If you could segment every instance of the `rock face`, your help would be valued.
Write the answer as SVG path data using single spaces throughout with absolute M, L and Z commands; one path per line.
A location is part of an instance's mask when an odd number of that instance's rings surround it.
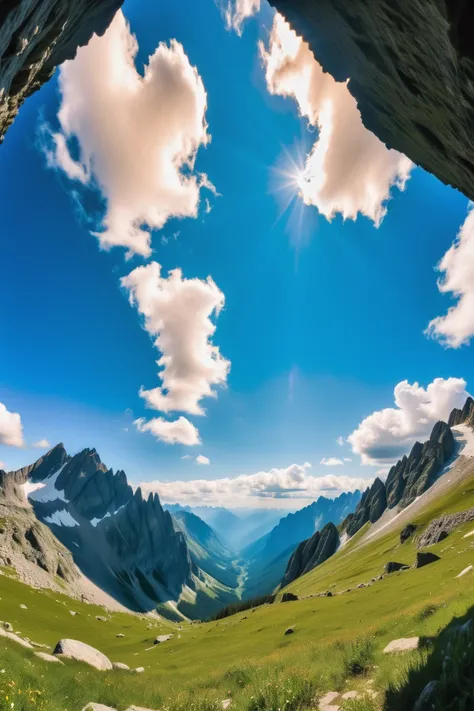
M 74 57 L 79 46 L 87 44 L 93 33 L 103 34 L 116 12 L 122 4 L 122 0 L 75 0 L 71 3 L 67 0 L 5 0 L 0 7 L 0 142 L 11 124 L 24 100 L 35 91 L 51 77 L 57 65 Z
M 457 527 L 463 524 L 474 520 L 474 507 L 465 511 L 457 513 L 444 515 L 436 519 L 432 520 L 417 541 L 418 548 L 424 548 L 439 542 L 445 538 Z
M 3 489 L 18 500 L 23 497 L 22 506 L 27 510 L 26 493 L 36 515 L 35 526 L 17 535 L 30 544 L 40 565 L 56 572 L 66 578 L 68 574 L 68 567 L 49 560 L 52 545 L 43 546 L 40 534 L 47 524 L 51 531 L 45 530 L 52 542 L 55 537 L 71 551 L 75 563 L 93 582 L 130 608 L 141 611 L 155 608 L 157 602 L 178 600 L 185 584 L 194 588 L 193 565 L 182 533 L 175 531 L 170 513 L 162 509 L 158 496 L 151 494 L 145 501 L 139 488 L 134 492 L 123 471 L 113 472 L 102 463 L 95 449 L 85 449 L 71 458 L 60 443 L 33 464 L 3 477 Z
M 111 661 L 103 654 L 98 650 L 91 646 L 79 641 L 71 639 L 62 639 L 57 644 L 53 652 L 54 655 L 59 655 L 89 664 L 99 670 L 104 671 L 111 670 L 113 667 Z
M 374 481 L 373 485 L 365 491 L 356 510 L 345 519 L 343 526 L 349 536 L 353 536 L 365 523 L 377 521 L 386 509 L 395 507 L 404 508 L 431 487 L 447 461 L 452 457 L 455 447 L 455 441 L 450 427 L 445 423 L 440 421 L 434 426 L 429 440 L 423 444 L 416 442 L 413 446 L 409 456 L 405 456 L 390 469 L 385 484 L 378 478 Z
M 339 535 L 337 529 L 334 524 L 330 522 L 321 531 L 317 531 L 312 537 L 300 543 L 292 555 L 288 563 L 287 569 L 283 577 L 281 585 L 283 587 L 287 585 L 297 578 L 313 569 L 322 563 L 335 553 L 339 544 Z
M 456 426 L 461 424 L 465 424 L 474 429 L 474 400 L 470 397 L 468 397 L 463 408 L 461 409 L 454 408 L 451 413 L 447 424 L 451 427 Z
M 417 529 L 417 525 L 410 523 L 404 527 L 400 533 L 400 543 L 402 544 L 409 540 L 413 534 Z
M 364 124 L 390 148 L 395 148 L 444 182 L 460 190 L 472 200 L 474 195 L 474 44 L 472 3 L 455 0 L 431 0 L 407 2 L 400 0 L 320 0 L 270 0 L 273 4 L 309 44 L 318 62 L 338 81 L 350 79 L 348 88 L 357 101 Z
M 385 486 L 379 478 L 376 478 L 372 486 L 365 491 L 354 513 L 349 515 L 345 520 L 343 526 L 349 536 L 353 535 L 369 521 L 373 523 L 377 521 L 383 513 L 387 506 Z

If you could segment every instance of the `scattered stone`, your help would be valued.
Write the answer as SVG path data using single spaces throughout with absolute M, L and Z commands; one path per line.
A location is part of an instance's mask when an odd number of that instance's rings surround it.
M 53 655 L 47 653 L 41 652 L 35 652 L 35 656 L 36 656 L 47 662 L 63 664 L 63 662 L 57 657 Z
M 117 711 L 113 708 L 99 703 L 97 703 L 92 702 L 88 704 L 81 710 L 84 711 Z
M 290 592 L 286 592 L 282 594 L 281 602 L 284 602 L 295 601 L 299 599 L 298 596 Z
M 124 638 L 125 636 L 124 634 L 120 633 L 119 633 L 115 636 L 118 638 Z
M 284 635 L 289 635 L 294 633 L 294 629 L 291 627 L 290 627 L 286 629 Z
M 154 710 L 143 707 L 135 706 L 137 705 L 132 705 L 125 710 L 128 711 L 154 711 Z
M 170 634 L 166 634 L 168 635 L 158 635 L 154 641 L 155 646 L 157 644 L 163 643 L 169 640 L 174 635 Z
M 384 653 L 389 653 L 405 651 L 413 650 L 414 649 L 418 649 L 419 643 L 419 637 L 414 637 L 410 638 L 402 638 L 391 641 L 383 650 Z
M 465 511 L 452 514 L 447 514 L 431 521 L 419 539 L 417 543 L 418 548 L 427 547 L 436 543 L 444 538 L 457 527 L 474 519 L 474 507 Z M 444 533 L 441 538 L 439 536 Z
M 96 616 L 96 620 L 104 622 L 107 622 L 108 621 L 106 617 L 102 616 Z
M 114 669 L 119 670 L 129 671 L 130 669 L 131 668 L 127 665 L 123 663 L 119 662 L 113 662 L 112 665 Z
M 27 610 L 28 609 L 26 605 L 24 604 L 20 604 L 20 608 L 24 610 Z
M 332 597 L 333 595 L 334 594 L 330 591 L 327 591 L 325 594 L 326 597 Z
M 15 642 L 26 648 L 33 648 L 32 644 L 19 636 L 0 627 L 0 637 L 3 637 Z
M 229 708 L 232 702 L 233 701 L 229 698 L 228 698 L 221 701 L 222 707 L 225 710 Z
M 366 586 L 367 585 L 363 583 L 359 583 L 361 584 L 357 585 L 357 589 L 365 588 Z
M 410 523 L 404 528 L 403 528 L 400 534 L 400 543 L 402 544 L 408 540 L 413 534 L 417 529 L 417 525 Z
M 13 632 L 13 626 L 8 622 L 4 622 L 2 623 L 3 627 L 6 631 Z
M 111 662 L 103 653 L 89 645 L 79 641 L 71 639 L 62 639 L 57 644 L 53 652 L 53 654 L 62 656 L 86 663 L 102 671 L 113 669 Z
M 146 670 L 145 669 L 144 667 L 138 667 L 132 670 L 135 673 L 142 673 Z
M 410 567 L 405 564 L 393 561 L 391 561 L 385 564 L 385 573 L 390 574 L 401 570 L 405 570 L 409 568 Z
M 463 536 L 464 539 L 470 537 L 474 535 L 474 530 L 473 530 L 469 532 Z
M 79 613 L 75 612 L 77 611 L 69 610 L 69 614 L 72 616 L 75 616 Z
M 354 690 L 352 691 L 350 691 L 343 693 L 341 698 L 345 700 L 354 699 L 358 698 L 359 694 L 359 692 Z
M 459 573 L 456 577 L 456 578 L 460 578 L 462 577 L 473 569 L 473 565 L 469 565 Z
M 434 708 L 434 699 L 437 691 L 438 681 L 434 680 L 428 683 L 423 690 L 415 704 L 413 711 L 427 711 L 430 709 Z
M 319 709 L 322 711 L 327 711 L 327 708 L 328 710 L 330 704 L 339 696 L 339 692 L 327 692 L 319 701 Z
M 420 568 L 437 561 L 441 559 L 439 556 L 431 552 L 422 551 L 418 551 L 416 555 L 416 561 L 414 565 L 415 568 Z

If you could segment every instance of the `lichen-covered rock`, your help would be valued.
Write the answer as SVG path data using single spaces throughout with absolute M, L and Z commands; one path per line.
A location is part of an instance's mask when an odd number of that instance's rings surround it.
M 460 190 L 472 200 L 474 195 L 474 43 L 472 3 L 454 0 L 339 0 L 269 0 L 309 44 L 318 62 L 338 81 L 349 81 L 348 88 L 357 101 L 364 125 L 390 148 L 396 149 L 446 183 Z
M 79 46 L 87 44 L 93 33 L 103 34 L 123 0 L 37 0 L 11 0 L 0 3 L 0 141 L 4 136 L 6 131 L 14 119 L 23 101 L 49 79 L 57 66 L 67 59 L 73 58 Z
M 461 512 L 450 514 L 446 514 L 431 521 L 425 530 L 419 538 L 417 542 L 418 548 L 424 548 L 437 543 L 448 535 L 457 527 L 461 525 L 474 520 L 474 507 Z

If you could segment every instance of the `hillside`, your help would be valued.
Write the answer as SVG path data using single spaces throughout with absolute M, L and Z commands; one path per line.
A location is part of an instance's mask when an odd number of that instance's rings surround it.
M 354 702 L 350 709 L 402 711 L 411 708 L 428 681 L 439 678 L 440 704 L 446 691 L 455 696 L 463 682 L 461 677 L 450 687 L 441 667 L 440 648 L 444 646 L 457 618 L 465 622 L 474 603 L 471 570 L 460 576 L 474 561 L 474 521 L 466 521 L 452 530 L 444 540 L 428 548 L 441 559 L 428 566 L 383 575 L 386 563 L 393 560 L 413 566 L 418 548 L 414 536 L 402 544 L 399 537 L 409 517 L 420 535 L 434 518 L 474 507 L 474 450 L 468 446 L 468 435 L 464 433 L 464 448 L 450 470 L 410 508 L 372 536 L 370 522 L 328 561 L 289 585 L 287 590 L 300 597 L 295 602 L 268 604 L 214 623 L 176 623 L 117 613 L 108 614 L 106 623 L 95 620 L 104 611 L 60 595 L 32 589 L 11 578 L 12 570 L 4 569 L 2 580 L 2 616 L 23 634 L 52 648 L 60 636 L 70 636 L 92 644 L 113 659 L 146 669 L 139 677 L 118 671 L 102 673 L 69 663 L 57 671 L 32 656 L 32 652 L 7 642 L 7 650 L 0 651 L 0 664 L 9 653 L 8 679 L 18 679 L 25 656 L 32 661 L 28 674 L 46 698 L 54 699 L 47 709 L 64 711 L 54 696 L 60 675 L 72 698 L 77 700 L 71 711 L 91 700 L 108 704 L 121 711 L 133 702 L 158 709 L 167 698 L 173 711 L 214 708 L 229 697 L 235 711 L 251 711 L 281 707 L 289 695 L 293 700 L 290 711 L 317 709 L 317 699 L 332 690 L 338 697 L 349 690 L 365 694 L 363 702 Z M 425 649 L 396 656 L 381 653 L 393 639 L 417 636 L 427 639 Z M 460 659 L 472 637 L 468 636 L 461 651 L 453 650 L 453 662 L 458 670 L 474 661 L 471 654 Z M 167 633 L 174 635 L 165 644 L 153 645 L 154 636 Z M 444 670 L 453 677 L 450 661 Z M 255 698 L 263 699 L 260 706 L 254 706 Z M 80 682 L 73 678 L 80 668 Z M 409 684 L 405 670 L 411 669 Z M 284 635 L 290 627 L 294 634 Z M 71 617 L 69 610 L 80 614 Z M 434 709 L 448 708 L 439 704 Z

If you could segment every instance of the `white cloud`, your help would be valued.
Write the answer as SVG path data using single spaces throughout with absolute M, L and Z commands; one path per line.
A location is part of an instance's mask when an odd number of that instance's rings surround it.
M 323 457 L 319 463 L 325 466 L 336 466 L 343 465 L 343 460 L 339 458 L 333 457 L 328 457 L 330 458 Z
M 41 439 L 41 440 L 34 442 L 33 445 L 34 448 L 41 448 L 45 449 L 50 448 L 50 442 L 46 439 Z
M 198 455 L 196 458 L 196 460 L 197 464 L 202 465 L 209 465 L 210 463 L 210 459 L 207 457 L 203 455 Z
M 188 460 L 193 459 L 193 456 L 188 454 L 186 455 L 184 455 L 180 458 L 183 460 Z
M 182 444 L 188 446 L 192 446 L 201 444 L 198 430 L 187 418 L 180 416 L 176 421 L 166 421 L 163 417 L 153 418 L 147 422 L 144 418 L 137 419 L 134 423 L 140 432 L 148 432 L 152 434 L 159 440 L 169 444 Z
M 392 185 L 403 190 L 413 164 L 406 157 L 393 150 L 388 150 L 380 140 L 363 126 L 356 101 L 349 92 L 346 83 L 336 82 L 330 74 L 324 72 L 307 45 L 290 27 L 281 15 L 276 13 L 267 48 L 261 42 L 260 50 L 264 65 L 267 84 L 270 93 L 294 98 L 302 116 L 306 117 L 311 127 L 318 129 L 318 137 L 306 159 L 305 165 L 292 178 L 305 204 L 316 206 L 321 214 L 330 219 L 338 212 L 345 218 L 355 219 L 359 213 L 368 217 L 378 226 L 386 213 L 386 205 Z
M 4 404 L 0 402 L 0 444 L 10 446 L 21 448 L 25 445 L 23 434 L 23 428 L 20 414 L 9 412 Z
M 340 446 L 344 446 L 345 442 L 344 438 L 341 436 L 340 436 L 336 439 L 336 443 Z
M 102 247 L 123 246 L 131 253 L 149 256 L 151 252 L 149 229 L 161 229 L 169 218 L 196 217 L 199 209 L 201 188 L 214 189 L 207 177 L 194 169 L 198 149 L 210 141 L 206 119 L 207 95 L 197 69 L 192 67 L 180 43 L 173 39 L 168 46 L 161 42 L 145 66 L 142 77 L 134 67 L 139 45 L 122 14 L 119 10 L 103 37 L 94 36 L 87 46 L 79 49 L 75 59 L 62 64 L 59 77 L 61 104 L 59 112 L 60 132 L 52 135 L 52 147 L 46 151 L 49 164 L 62 169 L 69 178 L 100 189 L 107 205 L 101 231 L 96 234 Z M 79 148 L 79 159 L 73 158 L 68 141 L 76 137 Z
M 343 461 L 346 462 L 352 462 L 352 459 L 347 457 L 344 457 Z
M 285 468 L 275 468 L 249 475 L 241 475 L 234 478 L 210 479 L 164 482 L 159 481 L 145 482 L 139 484 L 145 494 L 156 491 L 164 502 L 197 503 L 218 503 L 249 504 L 255 497 L 263 500 L 294 501 L 298 499 L 314 499 L 321 495 L 337 495 L 345 491 L 364 490 L 374 480 L 353 477 L 330 475 L 317 477 L 308 475 L 307 471 L 311 465 L 307 462 L 302 465 L 293 464 Z
M 240 35 L 241 35 L 245 20 L 260 11 L 261 0 L 228 0 L 227 5 L 224 10 L 224 15 L 227 28 L 234 30 Z
M 456 348 L 469 343 L 474 334 L 474 204 L 470 203 L 469 211 L 456 239 L 437 266 L 437 270 L 444 273 L 443 277 L 437 281 L 440 293 L 452 293 L 458 302 L 449 308 L 446 315 L 435 318 L 430 322 L 426 331 L 427 335 L 439 340 L 442 344 L 448 347 Z
M 181 270 L 177 269 L 170 271 L 167 277 L 161 276 L 161 267 L 156 261 L 144 266 L 138 267 L 120 281 L 129 291 L 130 301 L 144 317 L 145 328 L 154 339 L 154 345 L 162 354 L 157 364 L 161 367 L 159 376 L 163 385 L 150 390 L 142 389 L 140 393 L 150 408 L 164 412 L 181 411 L 197 415 L 205 414 L 200 402 L 204 397 L 216 397 L 214 386 L 225 385 L 230 364 L 220 353 L 219 348 L 211 343 L 216 327 L 210 317 L 218 315 L 224 305 L 224 295 L 209 276 L 206 280 L 183 278 Z
M 348 438 L 354 453 L 361 455 L 363 464 L 382 465 L 395 461 L 408 452 L 417 438 L 422 441 L 428 438 L 435 423 L 439 420 L 447 420 L 453 407 L 462 407 L 468 395 L 464 379 L 451 377 L 447 379 L 437 378 L 425 388 L 416 383 L 411 384 L 406 380 L 398 383 L 394 389 L 395 406 L 376 411 L 364 419 Z

